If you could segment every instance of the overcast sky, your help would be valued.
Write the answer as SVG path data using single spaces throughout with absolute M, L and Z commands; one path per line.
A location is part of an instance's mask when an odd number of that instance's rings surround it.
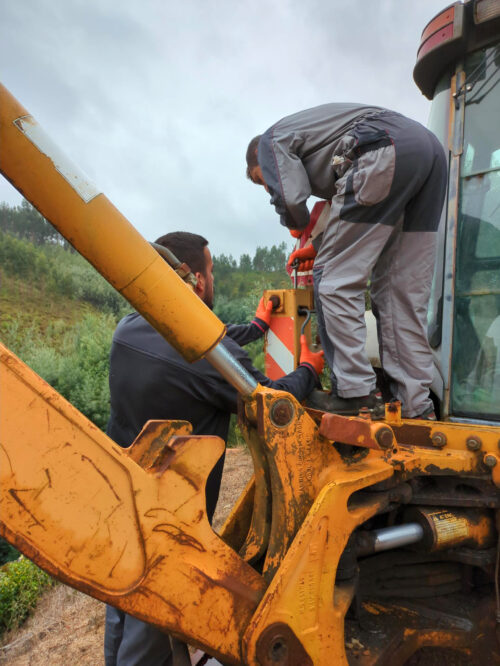
M 287 114 L 330 101 L 360 102 L 388 107 L 426 123 L 430 105 L 413 82 L 412 73 L 421 33 L 427 22 L 449 3 L 437 0 L 227 0 L 0 0 L 0 54 L 2 81 L 52 137 L 149 241 L 173 229 L 189 230 L 207 236 L 213 253 L 252 254 L 257 246 L 291 241 L 270 204 L 264 190 L 245 179 L 245 153 L 248 140 Z M 0 176 L 0 200 L 16 205 L 22 200 L 14 188 Z

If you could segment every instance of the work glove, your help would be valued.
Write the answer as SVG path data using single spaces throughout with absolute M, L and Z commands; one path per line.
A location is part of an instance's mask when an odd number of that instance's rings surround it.
M 297 239 L 299 239 L 302 235 L 304 231 L 304 229 L 289 229 L 291 236 Z
M 324 366 L 324 351 L 316 352 L 312 352 L 307 345 L 306 337 L 303 333 L 300 337 L 301 354 L 300 352 L 300 365 L 305 365 L 313 369 L 318 376 L 322 373 Z
M 314 260 L 310 259 L 312 260 L 307 260 L 300 262 L 297 266 L 297 270 L 299 273 L 304 272 L 311 271 L 313 268 L 314 264 Z
M 317 252 L 312 244 L 310 244 L 291 253 L 291 254 L 288 260 L 288 265 L 291 266 L 296 259 L 300 262 L 306 260 L 314 260 L 317 254 Z
M 252 321 L 261 331 L 265 332 L 269 328 L 272 314 L 273 305 L 271 300 L 268 300 L 266 304 L 264 302 L 264 297 L 261 297 L 256 310 L 254 319 Z

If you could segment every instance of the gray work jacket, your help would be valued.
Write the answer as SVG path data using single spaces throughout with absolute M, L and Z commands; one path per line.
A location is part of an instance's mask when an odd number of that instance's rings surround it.
M 282 119 L 267 130 L 261 137 L 258 148 L 258 161 L 271 196 L 271 201 L 280 217 L 281 224 L 289 228 L 304 229 L 309 221 L 309 213 L 306 202 L 311 195 L 330 200 L 335 193 L 335 175 L 332 164 L 333 155 L 338 153 L 340 142 L 355 124 L 365 117 L 385 110 L 379 107 L 348 103 L 330 103 L 299 112 Z

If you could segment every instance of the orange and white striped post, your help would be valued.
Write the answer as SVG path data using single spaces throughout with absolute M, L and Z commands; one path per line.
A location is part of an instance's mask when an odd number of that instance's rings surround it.
M 298 310 L 302 306 L 310 310 L 313 309 L 313 293 L 312 289 L 305 289 L 267 290 L 263 293 L 266 302 L 273 296 L 278 296 L 280 304 L 272 313 L 270 327 L 266 334 L 265 355 L 265 372 L 268 377 L 274 380 L 278 379 L 292 371 L 297 367 L 300 361 L 300 330 L 306 315 L 299 315 Z M 311 327 L 309 322 L 305 330 L 306 337 L 310 346 L 311 340 Z

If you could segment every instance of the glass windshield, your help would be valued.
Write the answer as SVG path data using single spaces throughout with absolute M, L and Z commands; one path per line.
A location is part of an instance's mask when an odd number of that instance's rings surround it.
M 466 87 L 463 153 L 461 163 L 460 206 L 458 223 L 455 304 L 455 325 L 452 358 L 451 414 L 500 420 L 500 121 L 500 50 L 499 45 L 470 54 L 466 63 Z

